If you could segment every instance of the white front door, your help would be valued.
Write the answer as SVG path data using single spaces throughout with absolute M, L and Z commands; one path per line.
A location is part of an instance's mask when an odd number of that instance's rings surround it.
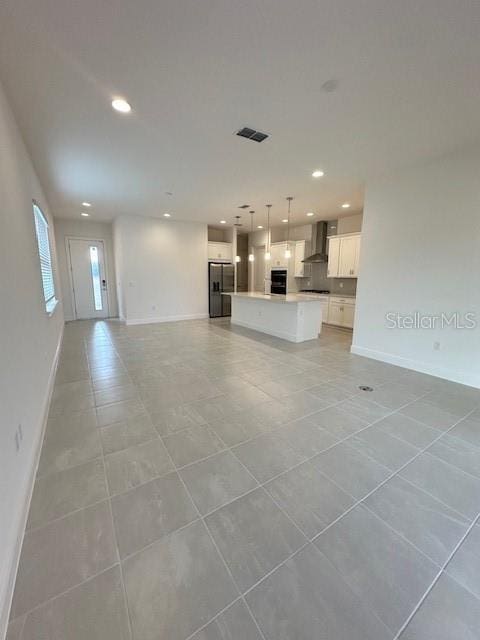
M 70 238 L 68 242 L 75 315 L 76 319 L 104 318 L 109 316 L 104 251 L 103 241 L 99 241 Z

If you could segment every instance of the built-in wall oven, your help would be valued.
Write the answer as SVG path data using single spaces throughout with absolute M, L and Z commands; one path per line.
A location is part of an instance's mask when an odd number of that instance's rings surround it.
M 283 269 L 275 269 L 271 271 L 271 294 L 278 294 L 287 295 L 287 270 Z

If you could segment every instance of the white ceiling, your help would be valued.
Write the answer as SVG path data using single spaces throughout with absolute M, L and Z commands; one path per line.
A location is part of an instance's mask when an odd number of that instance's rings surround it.
M 264 217 L 264 204 L 271 201 L 274 222 L 286 216 L 286 195 L 294 195 L 294 222 L 313 221 L 304 214 L 311 209 L 321 218 L 337 218 L 342 202 L 351 202 L 350 214 L 362 209 L 364 181 L 380 173 L 418 161 L 480 138 L 479 96 L 480 42 L 480 2 L 471 0 L 21 0 L 2 0 L 0 7 L 0 74 L 54 212 L 58 217 L 78 217 L 84 200 L 92 202 L 91 219 L 107 220 L 122 213 L 158 216 L 169 210 L 173 219 L 232 222 L 238 205 L 247 203 Z M 245 125 L 270 133 L 272 138 L 260 144 L 233 136 L 234 131 Z M 132 103 L 133 113 L 125 117 L 112 111 L 110 101 L 119 94 Z M 322 83 L 334 77 L 339 85 L 334 93 L 323 92 Z M 310 174 L 321 167 L 326 177 L 316 180 Z

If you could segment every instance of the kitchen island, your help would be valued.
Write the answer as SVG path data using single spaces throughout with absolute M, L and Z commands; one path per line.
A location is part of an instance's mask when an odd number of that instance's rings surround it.
M 223 294 L 231 296 L 231 324 L 237 325 L 258 331 L 296 343 L 317 338 L 322 324 L 322 305 L 321 300 L 312 295 L 292 294 L 283 295 L 267 294 L 256 292 Z

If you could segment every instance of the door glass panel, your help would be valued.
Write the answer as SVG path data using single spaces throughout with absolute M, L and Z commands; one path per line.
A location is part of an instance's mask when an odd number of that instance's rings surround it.
M 90 246 L 90 254 L 91 272 L 93 289 L 94 297 L 94 301 L 95 311 L 101 311 L 103 307 L 101 289 L 100 276 L 98 256 L 98 250 L 96 246 Z

